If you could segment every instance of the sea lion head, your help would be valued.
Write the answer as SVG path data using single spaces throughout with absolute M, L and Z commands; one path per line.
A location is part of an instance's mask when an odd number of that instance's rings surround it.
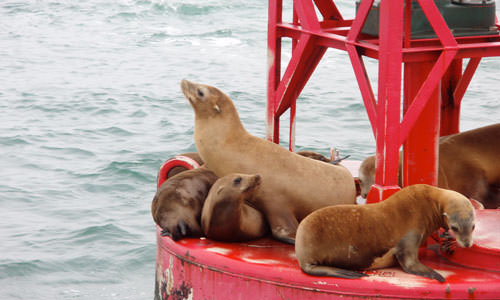
M 447 191 L 445 197 L 447 197 L 444 207 L 443 212 L 444 223 L 447 229 L 449 229 L 459 245 L 462 247 L 471 247 L 473 244 L 472 234 L 475 227 L 475 211 L 470 201 L 460 193 L 452 191 Z
M 200 224 L 201 213 L 203 201 L 201 198 L 204 197 L 196 188 L 191 190 L 180 188 L 176 189 L 166 189 L 163 193 L 159 193 L 157 197 L 163 199 L 156 199 L 152 200 L 162 206 L 156 208 L 156 213 L 152 213 L 155 221 L 163 230 L 161 235 L 170 236 L 174 241 L 188 236 L 195 237 L 201 236 L 202 232 Z
M 234 105 L 228 96 L 218 89 L 212 86 L 194 83 L 184 79 L 181 82 L 181 88 L 183 93 L 192 106 L 197 117 L 212 118 L 223 116 L 225 111 L 229 109 L 235 111 Z
M 366 198 L 369 192 L 371 187 L 374 183 L 375 179 L 375 155 L 367 157 L 360 166 L 358 176 L 359 183 L 361 191 L 361 197 Z
M 252 175 L 242 174 L 238 174 L 237 173 L 233 174 L 227 175 L 221 178 L 214 184 L 213 188 L 216 192 L 217 197 L 222 198 L 227 198 L 234 197 L 235 194 L 241 194 L 245 199 L 252 195 L 256 189 L 260 186 L 261 182 L 261 176 L 258 174 Z

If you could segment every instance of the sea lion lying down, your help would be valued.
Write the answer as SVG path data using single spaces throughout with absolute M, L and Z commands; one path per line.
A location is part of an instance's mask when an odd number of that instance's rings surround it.
M 483 204 L 485 208 L 490 208 L 494 209 L 500 207 L 500 124 L 495 124 L 447 136 L 441 137 L 439 143 L 438 184 L 439 187 L 456 191 L 470 198 L 477 200 Z M 361 165 L 359 171 L 359 179 L 362 197 L 366 198 L 370 189 L 375 179 L 375 156 L 370 156 L 365 159 Z M 402 153 L 400 153 L 399 166 L 399 185 L 402 186 L 401 180 L 402 160 Z

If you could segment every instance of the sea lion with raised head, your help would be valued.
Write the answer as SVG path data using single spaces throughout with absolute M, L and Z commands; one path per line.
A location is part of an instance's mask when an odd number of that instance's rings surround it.
M 217 176 L 211 171 L 204 167 L 200 168 L 184 171 L 166 180 L 158 189 L 152 202 L 151 210 L 154 221 L 163 229 L 162 235 L 166 236 L 170 236 L 174 241 L 188 236 L 197 237 L 202 235 L 202 230 L 200 225 L 201 213 L 205 200 L 211 187 L 217 179 Z
M 260 175 L 230 174 L 218 179 L 212 187 L 205 201 L 202 212 L 201 223 L 203 231 L 208 238 L 216 240 L 229 242 L 250 240 L 262 237 L 268 232 L 268 226 L 263 214 L 249 204 L 251 199 L 257 194 L 261 181 Z
M 195 122 L 194 137 L 197 149 L 206 166 L 220 177 L 233 173 L 258 174 L 262 177 L 261 185 L 251 204 L 264 214 L 270 226 L 273 237 L 284 242 L 294 243 L 295 235 L 298 222 L 310 213 L 315 210 L 329 205 L 355 203 L 356 192 L 354 180 L 350 172 L 344 167 L 327 164 L 298 155 L 276 144 L 248 133 L 243 126 L 232 100 L 217 88 L 208 85 L 198 84 L 183 80 L 181 84 L 183 93 L 193 107 L 195 114 Z
M 494 209 L 500 207 L 500 124 L 496 124 L 479 128 L 447 136 L 441 137 L 439 143 L 438 186 L 444 188 L 453 190 L 463 194 L 467 197 L 477 200 L 483 204 L 485 208 L 490 208 Z M 361 194 L 365 199 L 375 178 L 375 156 L 370 156 L 365 159 L 361 165 L 359 171 L 359 178 Z M 399 166 L 399 185 L 401 186 L 402 153 L 400 153 Z
M 428 236 L 440 228 L 449 229 L 460 247 L 469 247 L 473 245 L 472 234 L 475 224 L 475 211 L 470 201 L 460 193 L 422 184 L 418 184 L 404 188 L 382 202 L 363 205 L 342 205 L 323 208 L 312 213 L 301 222 L 297 231 L 295 250 L 300 266 L 305 273 L 317 276 L 328 276 L 348 278 L 358 278 L 366 275 L 352 270 L 368 270 L 393 266 L 397 261 L 406 273 L 424 276 L 442 282 L 446 281 L 439 273 L 424 265 L 418 259 L 418 249 Z

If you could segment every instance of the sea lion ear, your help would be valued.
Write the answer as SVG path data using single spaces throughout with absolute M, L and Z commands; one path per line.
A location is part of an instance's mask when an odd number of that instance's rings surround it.
M 220 113 L 221 111 L 220 107 L 216 104 L 215 103 L 214 108 L 217 113 Z

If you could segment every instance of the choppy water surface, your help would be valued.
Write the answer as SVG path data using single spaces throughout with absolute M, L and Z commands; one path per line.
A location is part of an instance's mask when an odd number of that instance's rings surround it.
M 181 152 L 194 151 L 192 110 L 180 93 L 179 82 L 184 78 L 217 86 L 230 95 L 235 101 L 244 124 L 252 134 L 264 137 L 265 127 L 267 1 L 186 1 L 110 0 L 69 1 L 2 1 L 0 9 L 0 299 L 149 299 L 153 297 L 155 247 L 155 229 L 150 213 L 150 204 L 155 191 L 156 172 L 164 160 Z M 373 139 L 354 76 L 345 53 L 330 49 L 304 91 L 298 104 L 297 148 L 315 150 L 326 154 L 331 145 L 358 160 L 374 152 Z M 498 122 L 500 118 L 498 75 L 500 59 L 484 59 L 463 101 L 462 130 Z M 339 6 L 347 16 L 353 16 L 354 10 L 351 1 L 340 1 Z M 372 78 L 376 80 L 376 65 L 368 60 Z M 287 124 L 285 118 L 282 134 L 285 140 Z

